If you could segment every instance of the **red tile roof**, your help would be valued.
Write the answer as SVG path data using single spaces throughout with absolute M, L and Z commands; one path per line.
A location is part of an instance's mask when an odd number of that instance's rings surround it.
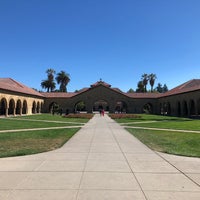
M 139 93 L 133 92 L 135 93 L 126 93 L 126 97 L 127 96 L 131 98 L 157 98 L 161 95 L 158 93 Z
M 28 87 L 10 78 L 0 78 L 0 89 L 14 92 L 26 94 L 31 95 L 42 97 L 43 97 L 42 94 L 41 94 L 35 90 Z
M 101 81 L 98 81 L 95 83 L 90 86 L 92 87 L 96 87 L 94 86 L 102 85 L 106 87 L 111 87 L 111 85 L 105 82 L 100 80 Z
M 80 93 L 65 92 L 43 92 L 41 93 L 44 97 L 49 98 L 69 98 L 74 96 Z
M 161 94 L 161 97 L 163 97 L 179 94 L 189 92 L 197 90 L 200 90 L 200 79 L 193 79 L 176 87 L 172 89 L 165 93 Z

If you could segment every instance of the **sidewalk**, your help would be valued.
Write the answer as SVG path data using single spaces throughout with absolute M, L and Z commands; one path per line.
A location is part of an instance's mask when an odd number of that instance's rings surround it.
M 175 156 L 154 152 L 144 145 L 131 135 L 122 127 L 116 123 L 107 116 L 101 117 L 97 114 L 74 136 L 61 148 L 57 150 L 45 153 L 21 157 L 5 158 L 0 158 L 0 199 L 5 200 L 167 200 L 171 199 L 176 200 L 200 200 L 200 159 Z

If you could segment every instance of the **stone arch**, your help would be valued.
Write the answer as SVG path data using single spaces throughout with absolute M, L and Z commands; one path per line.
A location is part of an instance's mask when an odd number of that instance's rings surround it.
M 200 115 L 200 98 L 197 103 L 198 115 Z
M 6 110 L 7 112 L 8 105 L 7 100 L 4 98 L 2 98 L 0 102 L 0 115 L 7 115 Z
M 117 101 L 115 105 L 115 112 L 122 113 L 126 113 L 128 108 L 126 102 L 122 101 Z
M 40 108 L 40 102 L 37 102 L 36 111 L 38 113 L 40 113 L 41 106 Z
M 163 109 L 164 115 L 170 115 L 171 113 L 171 106 L 169 102 L 165 102 L 163 105 Z
M 153 105 L 150 103 L 146 103 L 143 107 L 143 112 L 148 114 L 152 114 L 153 112 Z
M 15 102 L 13 98 L 11 100 L 10 98 L 8 110 L 8 115 L 15 115 Z
M 57 112 L 59 112 L 60 106 L 57 102 L 51 102 L 49 105 L 49 112 L 53 114 Z
M 33 101 L 32 106 L 32 114 L 35 114 L 36 112 L 36 103 L 37 102 Z
M 22 104 L 20 99 L 18 99 L 16 103 L 16 111 L 15 111 L 17 115 L 21 115 L 22 113 Z
M 178 100 L 177 105 L 177 116 L 181 116 L 181 104 Z
M 27 114 L 28 109 L 26 108 L 28 108 L 27 103 L 27 101 L 25 100 L 23 101 L 22 110 L 22 114 Z
M 105 100 L 102 99 L 95 101 L 93 105 L 93 111 L 98 111 L 103 109 L 108 112 L 109 110 L 109 103 Z
M 183 111 L 182 109 L 183 116 L 188 116 L 188 109 L 187 102 L 185 101 L 183 101 Z
M 191 99 L 189 105 L 190 115 L 195 115 L 196 114 L 195 107 L 195 103 L 193 99 Z
M 79 102 L 75 103 L 74 107 L 74 111 L 75 113 L 80 112 L 85 112 L 86 110 L 86 103 L 83 101 L 77 101 Z

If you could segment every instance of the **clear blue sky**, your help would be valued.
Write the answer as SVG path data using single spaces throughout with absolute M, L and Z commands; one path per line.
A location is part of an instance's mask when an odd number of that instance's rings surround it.
M 109 83 L 114 87 L 118 87 L 125 92 L 131 88 L 136 89 L 138 80 L 140 80 L 143 73 L 154 73 L 158 76 L 155 85 L 159 82 L 163 84 L 166 83 L 169 89 L 179 85 L 193 78 L 199 78 L 200 70 L 200 0 L 0 0 L 0 77 L 10 77 L 31 87 L 41 90 L 40 82 L 46 78 L 45 71 L 49 68 L 53 68 L 58 72 L 63 70 L 70 74 L 71 80 L 68 86 L 68 91 L 72 91 L 86 87 L 102 78 L 102 80 Z

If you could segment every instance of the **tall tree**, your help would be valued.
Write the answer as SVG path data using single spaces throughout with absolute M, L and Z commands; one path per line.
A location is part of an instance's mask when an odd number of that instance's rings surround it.
M 134 91 L 131 87 L 127 92 L 128 93 L 134 93 Z
M 144 92 L 147 92 L 147 86 L 149 79 L 149 78 L 148 74 L 145 73 L 143 74 L 141 79 L 144 86 Z
M 140 93 L 138 92 L 144 92 L 144 88 L 143 81 L 139 81 L 137 85 L 137 86 L 136 92 Z
M 166 84 L 164 84 L 163 87 L 163 93 L 167 92 L 168 90 L 168 88 Z
M 54 82 L 54 78 L 55 70 L 50 68 L 51 69 L 47 69 L 46 71 L 47 75 L 47 79 L 42 81 L 41 83 L 41 87 L 47 89 L 47 92 L 51 92 L 55 89 L 56 85 L 55 80 Z
M 58 73 L 56 77 L 56 80 L 59 85 L 60 83 L 60 92 L 67 92 L 67 85 L 69 82 L 70 81 L 69 74 L 68 74 L 64 71 L 62 71 Z
M 153 92 L 153 88 L 155 81 L 156 77 L 157 79 L 156 74 L 151 73 L 151 74 L 148 75 L 148 79 L 151 86 L 151 92 Z
M 164 92 L 163 91 L 162 84 L 160 83 L 159 82 L 156 88 L 156 91 L 160 93 Z

